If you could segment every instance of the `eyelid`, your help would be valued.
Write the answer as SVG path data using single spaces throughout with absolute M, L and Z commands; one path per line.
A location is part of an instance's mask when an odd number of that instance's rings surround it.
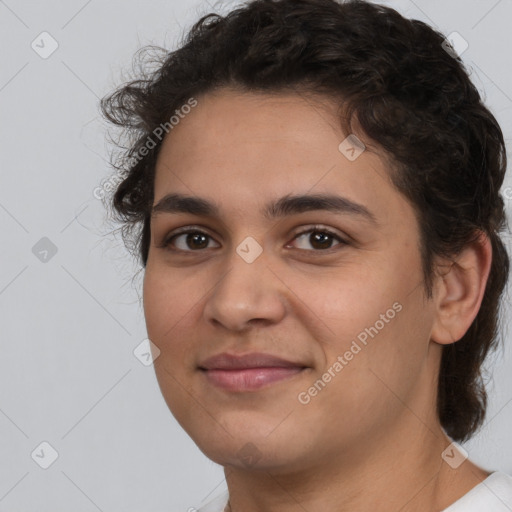
M 300 235 L 305 234 L 311 232 L 318 231 L 327 233 L 333 236 L 346 243 L 349 241 L 346 239 L 336 231 L 332 228 L 319 224 L 314 224 L 305 228 L 301 228 L 297 231 L 293 233 L 294 239 Z

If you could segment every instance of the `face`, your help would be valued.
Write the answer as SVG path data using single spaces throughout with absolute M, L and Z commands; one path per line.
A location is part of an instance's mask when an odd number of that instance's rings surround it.
M 343 457 L 347 460 L 370 448 L 386 430 L 408 435 L 412 415 L 404 414 L 406 407 L 423 416 L 435 399 L 434 373 L 440 356 L 429 344 L 434 312 L 424 296 L 417 222 L 410 204 L 391 184 L 386 164 L 369 146 L 361 152 L 346 139 L 335 118 L 336 105 L 325 99 L 306 99 L 302 96 L 238 93 L 225 89 L 200 97 L 196 105 L 165 138 L 157 161 L 150 246 L 144 281 L 144 309 L 149 339 L 161 350 L 154 366 L 163 396 L 178 422 L 207 456 L 221 465 L 267 468 L 297 468 Z M 261 353 L 289 362 L 265 360 L 242 361 L 239 369 L 226 368 L 227 360 L 208 365 L 206 359 L 225 353 L 236 356 Z M 177 200 L 177 194 L 203 202 Z

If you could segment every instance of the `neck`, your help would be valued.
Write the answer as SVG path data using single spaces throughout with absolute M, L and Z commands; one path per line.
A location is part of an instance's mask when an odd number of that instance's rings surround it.
M 233 512 L 256 512 L 264 510 L 268 512 L 296 512 L 298 504 L 303 510 L 321 510 L 325 512 L 361 512 L 372 510 L 383 512 L 423 512 L 445 509 L 489 475 L 469 461 L 465 461 L 459 468 L 453 469 L 442 459 L 441 454 L 451 442 L 438 424 L 428 427 L 411 413 L 408 420 L 404 422 L 403 429 L 393 429 L 393 436 L 381 436 L 358 450 L 343 449 L 333 450 L 328 460 L 314 461 L 308 466 L 301 461 L 300 470 L 283 472 L 280 468 L 262 468 L 226 467 L 225 472 L 230 498 L 226 511 Z

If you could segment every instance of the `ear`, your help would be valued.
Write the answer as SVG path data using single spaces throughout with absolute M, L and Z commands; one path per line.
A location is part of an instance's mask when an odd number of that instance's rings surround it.
M 443 345 L 452 343 L 461 339 L 470 327 L 478 312 L 482 301 L 491 267 L 492 257 L 492 245 L 486 234 L 479 230 L 478 239 L 465 247 L 462 252 L 448 263 L 439 264 L 434 296 L 435 308 L 435 317 L 431 334 L 431 340 Z

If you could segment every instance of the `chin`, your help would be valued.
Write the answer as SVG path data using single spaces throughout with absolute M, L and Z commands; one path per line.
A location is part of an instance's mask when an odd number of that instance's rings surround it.
M 225 467 L 235 467 L 239 469 L 244 469 L 248 471 L 262 471 L 277 470 L 281 468 L 289 467 L 291 461 L 275 450 L 249 441 L 241 444 L 236 443 L 236 446 L 210 446 L 206 449 L 199 448 L 208 458 L 216 463 Z
M 266 425 L 261 425 L 259 429 L 253 423 L 244 430 L 227 430 L 233 434 L 228 434 L 222 427 L 218 426 L 213 431 L 197 433 L 188 432 L 192 439 L 205 456 L 219 465 L 257 471 L 277 470 L 281 468 L 287 468 L 297 462 L 300 457 L 300 449 L 302 445 L 299 436 L 283 430 L 278 436 L 276 432 L 269 436 L 272 429 Z M 286 443 L 293 439 L 298 442 L 292 445 Z

